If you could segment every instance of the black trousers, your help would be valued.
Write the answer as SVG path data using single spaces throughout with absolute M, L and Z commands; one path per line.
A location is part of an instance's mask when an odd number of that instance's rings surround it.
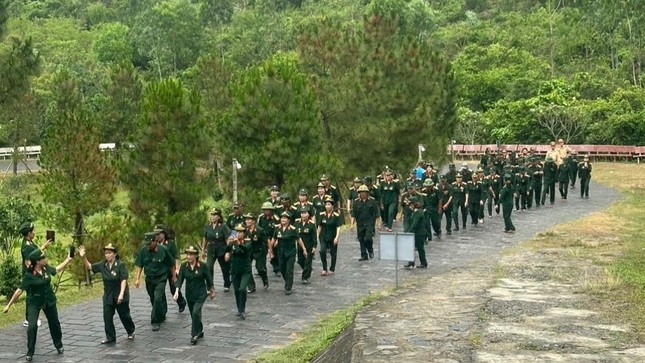
M 285 290 L 292 290 L 293 285 L 294 269 L 296 258 L 296 251 L 288 252 L 282 251 L 278 247 L 278 251 L 280 266 L 280 271 L 282 275 L 285 282 Z
M 62 338 L 62 332 L 57 310 L 56 304 L 42 307 L 28 306 L 28 319 L 29 324 L 27 330 L 27 350 L 28 348 L 27 356 L 34 356 L 37 337 L 38 326 L 37 323 L 40 311 L 42 310 L 47 318 L 50 332 L 54 345 L 57 349 L 63 347 Z
M 371 232 L 370 233 L 366 227 L 357 231 L 357 235 L 359 242 L 360 248 L 361 258 L 368 258 L 368 255 L 373 253 L 373 238 L 374 237 L 370 236 Z
M 545 183 L 543 191 L 542 190 L 541 202 L 543 205 L 546 201 L 546 197 L 545 199 L 546 194 L 549 194 L 549 200 L 551 204 L 554 204 L 555 200 L 555 187 L 556 181 L 554 180 L 552 181 L 548 181 Z
M 309 280 L 312 274 L 312 263 L 314 255 L 312 251 L 314 246 L 309 246 L 311 247 L 307 247 L 307 256 L 305 257 L 301 249 L 298 249 L 298 253 L 297 262 L 299 266 L 303 269 L 301 277 L 302 280 Z
M 176 285 L 177 284 L 173 282 L 172 277 L 172 272 L 168 277 L 168 283 L 170 290 L 171 296 L 175 296 L 174 295 L 177 289 Z M 177 303 L 177 305 L 181 308 L 186 306 L 186 301 L 181 292 L 182 291 L 179 291 Z
M 535 203 L 536 206 L 539 206 L 541 204 L 542 190 L 542 185 L 541 183 L 533 186 L 533 191 Z
M 497 192 L 494 199 L 491 195 L 488 196 L 486 204 L 487 205 L 488 215 L 492 216 L 493 209 L 493 205 L 495 206 L 496 210 L 496 214 L 499 214 L 499 197 Z
M 320 251 L 319 251 L 321 259 L 322 265 L 322 269 L 327 272 L 327 251 L 329 250 L 331 258 L 330 268 L 329 270 L 333 272 L 335 269 L 337 258 L 337 253 L 338 247 L 333 242 L 333 240 L 329 241 L 321 240 L 320 243 Z
M 255 260 L 255 267 L 258 274 L 261 277 L 263 284 L 268 285 L 268 279 L 266 263 L 267 252 L 264 248 L 260 250 L 256 250 L 251 253 L 251 260 Z M 256 290 L 256 285 L 254 279 L 251 273 L 251 277 L 248 286 L 249 290 Z
M 513 210 L 513 205 L 511 204 L 504 204 L 502 205 L 503 213 L 503 218 L 505 226 L 505 231 L 515 231 L 515 228 L 513 224 L 511 219 L 511 215 Z
M 114 315 L 116 311 L 128 335 L 135 333 L 135 325 L 130 313 L 129 302 L 123 302 L 120 304 L 103 304 L 103 316 L 105 328 L 106 338 L 109 341 L 116 340 L 116 331 L 114 323 Z
M 473 225 L 478 225 L 478 221 L 480 217 L 480 201 L 478 200 L 471 200 L 473 201 L 469 201 L 469 212 L 471 217 L 471 221 Z
M 151 317 L 151 324 L 159 324 L 166 320 L 167 306 L 167 301 L 165 293 L 165 288 L 167 277 L 163 276 L 160 278 L 150 278 L 146 277 L 146 289 L 152 306 Z
M 223 277 L 224 283 L 224 288 L 229 288 L 231 284 L 230 267 L 230 262 L 225 260 L 225 255 L 218 256 L 216 257 L 210 253 L 208 253 L 207 261 L 207 265 L 208 269 L 213 277 L 213 271 L 215 260 L 219 263 Z
M 465 203 L 465 201 L 459 201 L 458 203 L 454 204 L 453 205 L 453 217 L 455 225 L 455 230 L 459 229 L 459 213 L 461 210 L 461 214 L 462 224 L 465 228 L 466 224 L 468 215 L 468 208 Z
M 191 336 L 194 337 L 198 336 L 199 334 L 203 332 L 202 315 L 202 308 L 206 299 L 198 299 L 194 301 L 188 300 L 187 303 L 191 317 Z
M 589 197 L 589 186 L 590 178 L 580 178 L 580 194 L 582 198 L 582 196 Z
M 232 279 L 234 292 L 236 303 L 237 310 L 241 313 L 245 313 L 246 304 L 247 300 L 247 288 L 250 282 L 252 273 L 249 267 L 249 271 L 237 272 L 232 274 Z
M 567 180 L 565 181 L 563 181 L 559 182 L 559 191 L 563 199 L 567 199 L 569 187 L 569 181 Z

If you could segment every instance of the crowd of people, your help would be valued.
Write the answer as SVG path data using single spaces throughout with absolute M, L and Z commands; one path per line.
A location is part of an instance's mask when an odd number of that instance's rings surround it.
M 374 179 L 370 176 L 354 179 L 344 206 L 339 191 L 324 174 L 320 179 L 315 195 L 310 199 L 307 189 L 300 189 L 296 200 L 292 202 L 290 193 L 280 193 L 280 186 L 272 186 L 259 214 L 243 213 L 241 204 L 234 204 L 232 212 L 225 219 L 221 209 L 211 209 L 200 246 L 193 244 L 184 249 L 186 260 L 182 262 L 173 231 L 164 225 L 156 225 L 154 231 L 144 235 L 144 245 L 136 257 L 135 287 L 140 288 L 142 274 L 152 308 L 150 321 L 153 331 L 158 331 L 165 320 L 168 307 L 165 290 L 167 284 L 180 313 L 188 307 L 192 320 L 190 342 L 195 345 L 204 336 L 201 311 L 207 297 L 214 298 L 215 290 L 213 278 L 215 263 L 219 264 L 223 280 L 223 292 L 233 290 L 238 318 L 246 319 L 247 294 L 257 292 L 252 269 L 253 264 L 265 290 L 269 288 L 267 261 L 276 276 L 283 277 L 285 295 L 292 295 L 296 262 L 301 268 L 300 283 L 308 285 L 313 273 L 313 259 L 317 252 L 321 261 L 320 277 L 335 275 L 341 226 L 344 220 L 341 210 L 349 215 L 349 230 L 355 231 L 360 251 L 359 261 L 367 261 L 374 258 L 373 240 L 377 230 L 392 232 L 396 220 L 402 219 L 403 232 L 413 233 L 420 264 L 410 261 L 405 267 L 428 268 L 424 246 L 431 240 L 467 227 L 469 217 L 472 226 L 477 226 L 495 214 L 503 214 L 506 234 L 516 231 L 511 219 L 512 211 L 531 209 L 555 201 L 557 184 L 561 200 L 565 200 L 579 179 L 580 198 L 588 198 L 592 166 L 587 155 L 582 160 L 561 141 L 553 144 L 544 159 L 526 148 L 519 153 L 487 150 L 476 169 L 472 171 L 465 162 L 459 171 L 454 164 L 449 164 L 447 173 L 440 173 L 432 163 L 419 162 L 406 179 L 401 179 L 387 167 Z M 72 254 L 57 268 L 49 267 L 45 251 L 51 240 L 40 247 L 34 243 L 34 223 L 25 223 L 19 228 L 22 234 L 23 280 L 5 308 L 6 313 L 23 292 L 27 291 L 26 325 L 28 329 L 27 361 L 33 357 L 40 310 L 46 314 L 54 344 L 59 354 L 64 353 L 56 306 L 56 298 L 51 287 L 51 278 L 72 260 Z M 103 312 L 106 338 L 100 343 L 107 344 L 117 342 L 113 315 L 118 314 L 130 341 L 135 338 L 135 327 L 129 308 L 128 272 L 125 264 L 119 259 L 116 246 L 110 243 L 104 246 L 104 260 L 93 263 L 88 261 L 84 246 L 79 247 L 79 254 L 87 270 L 101 274 L 104 283 Z

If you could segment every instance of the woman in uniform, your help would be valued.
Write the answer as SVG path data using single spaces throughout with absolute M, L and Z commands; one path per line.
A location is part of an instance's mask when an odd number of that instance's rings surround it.
M 199 338 L 203 338 L 202 309 L 204 303 L 206 299 L 207 290 L 211 300 L 214 300 L 215 293 L 212 275 L 208 270 L 207 265 L 198 260 L 198 251 L 195 247 L 191 246 L 185 250 L 187 261 L 181 264 L 175 292 L 173 299 L 177 301 L 180 295 L 180 291 L 184 281 L 186 282 L 185 297 L 188 306 L 192 321 L 191 330 L 191 344 L 196 345 Z
M 222 215 L 222 211 L 218 209 L 213 209 L 210 213 L 210 222 L 205 226 L 202 244 L 202 258 L 207 257 L 207 265 L 209 273 L 214 277 L 213 270 L 215 261 L 218 261 L 222 272 L 224 284 L 224 292 L 228 292 L 231 284 L 230 273 L 230 262 L 226 261 L 225 257 L 227 245 L 227 240 L 230 234 L 230 230 L 223 222 Z
M 56 303 L 57 300 L 51 285 L 52 276 L 61 271 L 72 261 L 72 257 L 68 256 L 65 261 L 54 268 L 48 265 L 48 261 L 46 256 L 40 249 L 36 249 L 28 256 L 31 262 L 31 266 L 23 276 L 21 286 L 13 295 L 9 302 L 4 309 L 4 313 L 7 313 L 15 301 L 19 298 L 23 291 L 27 291 L 28 326 L 27 333 L 28 338 L 27 345 L 28 351 L 26 357 L 27 361 L 31 361 L 33 357 L 35 350 L 38 326 L 37 322 L 41 310 L 45 313 L 54 345 L 56 347 L 58 354 L 63 354 L 64 350 L 62 340 L 62 333 Z
M 251 269 L 251 262 L 252 242 L 251 238 L 245 236 L 246 229 L 244 225 L 238 223 L 235 227 L 237 234 L 229 238 L 227 250 L 227 258 L 231 263 L 231 268 L 233 284 L 238 313 L 235 315 L 245 319 L 246 315 L 245 311 L 247 296 L 247 287 L 251 279 L 252 270 Z
M 106 338 L 100 344 L 107 344 L 116 342 L 116 334 L 114 320 L 115 309 L 128 335 L 128 340 L 133 340 L 135 336 L 135 326 L 132 318 L 130 314 L 129 301 L 129 290 L 127 282 L 129 275 L 125 264 L 118 257 L 116 248 L 111 242 L 103 248 L 105 258 L 101 261 L 93 264 L 88 261 L 84 246 L 79 246 L 79 253 L 87 270 L 89 270 L 93 273 L 100 273 L 103 280 L 104 289 L 103 300 L 103 315 Z

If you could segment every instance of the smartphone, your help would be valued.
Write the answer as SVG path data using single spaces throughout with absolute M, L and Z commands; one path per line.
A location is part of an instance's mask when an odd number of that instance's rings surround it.
M 51 230 L 47 230 L 46 233 L 46 240 L 51 240 L 53 243 L 55 240 L 55 231 Z
M 70 258 L 74 258 L 76 249 L 74 245 L 71 245 L 69 249 L 69 254 Z

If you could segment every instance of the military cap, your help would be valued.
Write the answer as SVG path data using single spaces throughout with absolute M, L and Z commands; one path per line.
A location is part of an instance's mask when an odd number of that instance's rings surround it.
M 117 251 L 117 247 L 115 246 L 111 243 L 110 243 L 103 247 L 104 252 L 106 250 L 110 250 L 116 253 Z
M 35 228 L 35 226 L 33 223 L 29 222 L 23 222 L 19 227 L 19 231 L 21 235 L 25 236 Z
M 441 179 L 445 180 L 446 178 L 446 176 L 444 175 L 440 175 L 439 177 L 440 181 Z
M 320 177 L 320 181 L 325 181 L 329 179 L 327 175 L 325 174 L 324 174 Z
M 307 195 L 308 193 L 306 189 L 305 188 L 301 188 L 299 191 L 299 195 Z
M 219 215 L 221 218 L 222 214 L 222 210 L 218 208 L 214 208 L 210 210 L 210 215 Z
M 193 246 L 188 246 L 184 251 L 185 254 L 199 254 L 199 252 L 197 248 Z
M 369 188 L 365 185 L 364 184 L 360 186 L 359 187 L 357 190 L 359 192 L 369 192 Z
M 583 159 L 588 160 L 589 159 L 589 155 L 585 155 L 584 154 Z
M 43 251 L 39 249 L 36 249 L 30 253 L 29 256 L 29 260 L 33 261 L 31 262 L 33 263 L 46 257 L 46 255 Z
M 519 168 L 520 171 L 524 171 L 526 169 L 524 165 L 520 165 Z
M 483 173 L 484 171 L 484 169 L 480 167 L 477 169 L 477 173 Z
M 504 179 L 506 180 L 510 180 L 511 178 L 511 174 L 508 174 L 508 173 L 504 175 Z
M 286 217 L 290 219 L 291 219 L 291 215 L 286 211 L 285 211 L 279 216 L 282 217 Z
M 551 156 L 547 156 L 545 160 L 547 162 L 552 162 L 554 161 L 552 157 Z
M 428 178 L 423 182 L 423 186 L 425 187 L 434 186 L 434 181 L 433 183 L 432 179 Z
M 324 188 L 325 187 L 323 183 L 321 182 L 319 182 L 317 186 L 319 188 Z
M 245 214 L 242 216 L 246 219 L 253 219 L 253 220 L 255 219 L 255 215 L 252 213 L 249 212 Z
M 272 187 L 271 185 L 270 191 L 279 191 L 279 187 L 277 185 L 273 185 Z
M 360 178 L 359 177 L 355 177 L 353 180 L 353 183 L 360 183 L 362 182 Z
M 309 213 L 309 210 L 306 208 L 299 207 L 298 209 L 298 213 L 301 214 L 304 212 Z
M 234 203 L 233 206 L 234 209 L 240 208 L 242 206 L 238 203 Z
M 416 187 L 415 183 L 409 182 L 408 184 L 407 182 L 407 186 L 406 184 L 407 189 L 414 189 Z
M 459 174 L 456 174 L 456 178 L 463 178 L 462 174 L 461 173 L 457 173 Z
M 368 182 L 372 182 L 373 180 L 371 176 L 365 176 L 363 180 L 363 181 L 367 183 Z
M 273 204 L 273 203 L 266 201 L 268 202 L 264 202 L 261 207 L 262 210 L 274 210 L 275 208 Z
M 325 203 L 329 203 L 327 202 L 334 204 L 334 201 L 332 197 L 330 196 L 326 196 L 324 200 Z M 360 190 L 360 187 L 359 188 Z
M 283 193 L 281 196 L 281 200 L 290 200 L 290 198 L 291 198 L 289 193 Z
M 237 231 L 245 231 L 246 229 L 244 225 L 240 223 L 239 223 L 235 225 L 234 229 Z
M 456 167 L 454 163 L 450 163 L 449 166 L 449 168 L 455 168 Z
M 388 169 L 387 171 L 386 169 L 385 175 L 393 175 L 392 171 Z
M 148 232 L 144 234 L 144 244 L 146 244 L 146 245 L 153 241 L 156 241 L 156 237 L 158 234 L 158 232 Z

